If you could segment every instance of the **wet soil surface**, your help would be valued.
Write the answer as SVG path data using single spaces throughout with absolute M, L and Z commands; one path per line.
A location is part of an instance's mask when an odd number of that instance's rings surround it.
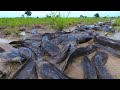
M 81 64 L 81 60 L 82 56 L 77 58 L 76 58 L 73 63 L 69 65 L 67 69 L 65 70 L 65 74 L 72 78 L 77 79 L 82 79 L 84 78 L 84 74 L 83 69 Z M 109 56 L 108 60 L 105 66 L 109 72 L 113 77 L 113 78 L 118 79 L 120 79 L 120 58 L 115 57 L 110 54 L 108 54 Z M 27 31 L 26 34 L 26 35 L 21 36 L 18 38 L 14 37 L 0 38 L 0 47 L 4 48 L 7 52 L 8 51 L 12 49 L 15 49 L 7 43 L 9 43 L 9 42 L 20 39 L 21 38 L 23 38 L 31 36 L 31 30 L 25 30 Z M 17 70 L 20 66 L 20 64 L 13 63 L 6 66 L 4 63 L 0 63 L 0 70 L 3 70 L 4 68 L 5 73 L 9 72 L 10 76 L 9 77 L 13 75 L 16 70 L 17 72 Z M 50 32 L 54 32 L 56 31 L 52 29 L 48 30 L 44 29 L 46 28 L 39 28 L 38 31 L 38 33 L 45 33 Z M 110 36 L 107 37 L 109 37 L 116 40 L 120 40 L 120 33 L 117 32 Z M 78 45 L 78 47 L 86 46 L 92 44 L 93 42 L 92 40 L 88 42 L 83 44 Z M 71 31 L 74 30 L 75 27 L 72 27 L 68 29 L 64 29 L 67 31 Z M 103 36 L 106 34 L 105 32 L 101 31 L 97 32 Z M 88 56 L 91 61 L 92 56 L 96 53 L 95 52 L 93 53 Z M 11 66 L 12 64 L 12 68 Z

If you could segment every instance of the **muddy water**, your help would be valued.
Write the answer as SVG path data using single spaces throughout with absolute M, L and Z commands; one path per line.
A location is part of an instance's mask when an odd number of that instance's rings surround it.
M 13 40 L 5 39 L 0 39 L 0 47 L 4 49 L 5 51 L 9 51 L 13 49 L 14 49 L 9 43 Z
M 110 38 L 116 40 L 120 40 L 120 32 L 116 32 L 115 34 L 108 36 Z
M 74 79 L 83 79 L 84 77 L 84 75 L 81 63 L 81 58 L 83 57 L 79 57 L 74 60 L 75 61 L 77 62 L 74 62 L 68 66 L 68 67 L 65 72 L 66 75 Z
M 0 43 L 7 43 L 11 42 L 11 40 L 5 39 L 1 39 L 0 37 Z

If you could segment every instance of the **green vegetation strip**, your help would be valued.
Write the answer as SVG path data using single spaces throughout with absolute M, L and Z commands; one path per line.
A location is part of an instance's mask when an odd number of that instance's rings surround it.
M 83 22 L 87 24 L 92 24 L 98 21 L 104 21 L 108 19 L 104 18 L 62 18 L 58 17 L 60 18 L 0 18 L 0 26 L 4 26 L 8 27 L 11 26 L 9 27 L 20 26 L 25 26 L 23 25 L 27 26 L 35 24 L 47 24 L 48 25 L 60 23 L 60 22 L 66 25 L 72 24 L 80 22 Z
M 94 18 L 96 17 L 92 18 L 64 18 L 60 17 L 50 18 L 32 18 L 28 17 L 30 18 L 0 18 L 0 28 L 3 27 L 5 27 L 5 32 L 4 30 L 5 34 L 8 34 L 13 33 L 17 34 L 19 33 L 18 28 L 18 27 L 23 26 L 30 27 L 28 26 L 40 24 L 46 25 L 50 25 L 53 29 L 54 28 L 58 30 L 63 30 L 61 29 L 66 28 L 70 26 L 73 26 L 79 23 L 92 24 L 96 23 L 94 22 L 103 21 L 107 21 L 111 19 L 107 18 Z M 11 31 L 11 28 L 13 28 L 15 29 L 12 29 L 12 33 Z

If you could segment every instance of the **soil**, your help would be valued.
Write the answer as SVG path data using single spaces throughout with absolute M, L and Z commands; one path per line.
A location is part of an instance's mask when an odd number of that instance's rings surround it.
M 65 74 L 72 78 L 77 79 L 82 79 L 84 78 L 84 74 L 81 63 L 81 58 L 83 57 L 79 57 L 75 59 L 73 63 L 69 65 L 69 66 L 65 72 Z M 108 60 L 105 66 L 109 72 L 113 77 L 113 78 L 117 79 L 119 78 L 120 80 L 120 58 L 115 57 L 109 54 L 108 53 L 109 57 Z M 13 47 L 8 44 L 10 41 L 17 40 L 21 38 L 23 38 L 27 36 L 27 37 L 31 35 L 31 32 L 32 28 L 31 30 L 28 28 L 24 27 L 25 29 L 25 31 L 27 35 L 18 37 L 13 37 L 12 35 L 6 36 L 6 37 L 0 34 L 1 38 L 0 36 L 1 40 L 0 38 L 0 47 L 4 48 L 7 51 L 14 49 Z M 0 63 L 0 70 L 4 70 L 6 74 L 8 72 L 10 73 L 9 78 L 13 75 L 16 70 L 20 67 L 20 64 L 16 64 L 12 65 L 13 66 L 15 67 L 11 67 L 11 65 L 11 64 L 7 65 L 7 67 L 4 63 Z M 41 26 L 36 28 L 38 28 L 38 33 L 45 33 L 50 32 L 54 32 L 56 31 L 52 29 L 48 29 L 48 28 L 44 26 L 44 28 Z M 92 40 L 88 42 L 83 44 L 78 45 L 78 47 L 86 46 L 94 43 L 93 42 Z M 70 31 L 74 30 L 75 27 L 70 27 L 69 29 L 65 29 L 66 31 Z M 92 56 L 96 53 L 95 52 L 93 53 L 88 56 L 91 61 Z M 105 35 L 107 33 L 101 32 L 97 32 L 101 34 L 101 35 Z M 118 37 L 117 38 L 118 40 Z

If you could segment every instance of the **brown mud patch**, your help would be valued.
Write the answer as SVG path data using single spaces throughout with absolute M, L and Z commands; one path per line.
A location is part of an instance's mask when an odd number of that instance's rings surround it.
M 113 78 L 118 79 L 120 79 L 120 58 L 115 57 L 109 54 L 108 55 L 109 57 L 107 62 L 105 66 L 109 72 L 113 77 Z

